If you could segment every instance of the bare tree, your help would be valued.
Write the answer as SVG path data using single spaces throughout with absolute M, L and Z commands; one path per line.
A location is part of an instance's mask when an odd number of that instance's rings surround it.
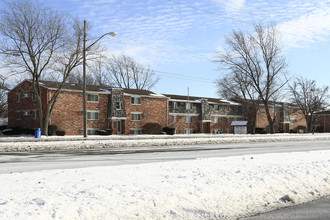
M 82 85 L 83 83 L 83 76 L 81 68 L 76 68 L 68 77 L 66 82 L 69 83 L 73 84 Z M 98 84 L 95 79 L 93 75 L 89 74 L 86 74 L 86 84 L 89 85 L 98 85 Z
M 108 73 L 107 68 L 107 60 L 105 56 L 101 56 L 93 60 L 88 66 L 89 71 L 93 77 L 94 81 L 94 83 L 93 84 L 101 86 L 114 86 L 114 84 L 111 79 L 112 79 L 111 75 Z
M 301 77 L 296 79 L 293 83 L 289 85 L 289 89 L 292 97 L 291 99 L 292 103 L 296 104 L 299 108 L 306 121 L 307 132 L 312 132 L 313 125 L 314 119 L 314 114 L 319 111 L 325 110 L 330 103 L 328 101 L 330 97 L 328 93 L 330 87 L 326 86 L 322 87 L 317 87 L 315 80 L 311 80 L 305 79 Z
M 37 0 L 17 0 L 6 2 L 6 7 L 0 11 L 0 33 L 4 39 L 0 46 L 0 50 L 3 55 L 8 66 L 18 74 L 27 73 L 32 81 L 32 87 L 37 98 L 39 109 L 40 126 L 44 134 L 48 135 L 48 124 L 51 113 L 57 98 L 66 80 L 75 67 L 81 64 L 82 60 L 82 48 L 83 30 L 79 21 L 73 20 L 68 16 L 50 8 L 46 7 Z M 61 83 L 50 98 L 46 106 L 43 106 L 41 99 L 41 93 L 40 80 L 51 75 Z
M 7 117 L 8 113 L 7 93 L 9 90 L 8 85 L 7 85 L 5 80 L 1 75 L 0 77 L 0 117 Z
M 253 134 L 255 134 L 255 131 L 257 114 L 256 114 L 259 109 L 260 105 L 260 101 L 258 97 L 258 93 L 256 93 L 251 84 L 250 79 L 243 74 L 239 71 L 234 71 L 227 74 L 221 78 L 216 81 L 219 96 L 229 100 L 233 100 L 238 102 L 242 104 L 244 114 L 248 119 L 249 126 L 251 130 L 249 131 Z
M 114 83 L 114 85 L 123 88 L 145 89 L 148 90 L 152 88 L 159 81 L 159 77 L 156 77 L 155 72 L 148 66 L 144 66 L 138 63 L 132 58 L 122 53 L 119 57 L 114 56 L 108 60 L 107 66 L 107 70 L 109 71 L 110 81 Z
M 244 79 L 248 80 L 251 89 L 258 94 L 258 98 L 265 109 L 267 119 L 269 123 L 270 133 L 275 133 L 274 125 L 275 123 L 275 117 L 271 116 L 269 108 L 272 101 L 274 102 L 277 93 L 281 92 L 281 91 L 287 82 L 285 69 L 287 65 L 285 59 L 281 54 L 282 50 L 277 36 L 277 32 L 274 26 L 271 25 L 265 26 L 258 24 L 253 26 L 255 27 L 253 33 L 244 33 L 241 31 L 233 31 L 232 34 L 226 37 L 225 41 L 227 48 L 223 52 L 219 51 L 215 60 L 215 61 L 221 65 L 221 68 L 234 78 L 238 71 Z

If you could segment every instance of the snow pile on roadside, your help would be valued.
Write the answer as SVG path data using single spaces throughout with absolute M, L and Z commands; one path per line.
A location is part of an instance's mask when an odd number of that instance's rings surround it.
M 167 137 L 162 135 L 157 139 L 154 137 L 150 139 L 143 138 L 148 136 L 144 136 L 139 140 L 139 136 L 135 136 L 135 139 L 129 138 L 125 140 L 109 139 L 99 139 L 69 140 L 64 141 L 57 138 L 51 138 L 50 140 L 29 138 L 28 141 L 23 140 L 11 143 L 10 138 L 1 139 L 0 144 L 0 152 L 25 151 L 61 150 L 76 149 L 92 149 L 109 148 L 132 147 L 142 147 L 151 146 L 155 147 L 160 146 L 189 145 L 212 144 L 248 143 L 263 142 L 304 141 L 317 140 L 330 140 L 330 134 L 324 134 L 314 135 L 310 134 L 306 135 L 261 135 L 255 136 L 247 135 L 243 136 L 235 135 L 218 136 L 218 137 L 210 135 L 196 135 L 191 138 L 174 138 L 170 139 L 166 138 L 164 139 L 161 137 Z
M 37 172 L 5 174 L 0 175 L 1 180 L 0 197 L 0 219 L 165 219 L 195 219 L 234 218 L 246 216 L 294 204 L 306 202 L 330 194 L 330 151 L 314 151 L 311 152 L 252 155 L 221 158 L 214 158 L 123 166 L 86 168 L 80 169 L 41 171 Z

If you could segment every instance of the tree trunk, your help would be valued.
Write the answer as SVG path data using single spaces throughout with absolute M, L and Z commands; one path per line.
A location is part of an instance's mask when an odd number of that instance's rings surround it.
M 43 131 L 44 135 L 48 136 L 48 132 L 49 118 L 49 110 L 47 107 L 47 110 L 44 116 L 43 125 L 43 129 L 44 127 Z
M 310 133 L 314 131 L 312 131 L 313 123 L 313 115 L 307 115 L 306 121 L 307 127 L 307 133 Z
M 269 110 L 268 103 L 266 102 L 264 102 L 265 109 L 267 118 L 269 125 L 270 133 L 273 134 L 275 133 L 274 124 L 274 122 L 272 118 L 271 117 Z

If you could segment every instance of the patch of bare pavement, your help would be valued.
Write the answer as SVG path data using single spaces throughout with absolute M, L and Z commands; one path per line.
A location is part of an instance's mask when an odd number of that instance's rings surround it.
M 330 218 L 330 196 L 325 197 L 325 198 L 317 200 L 303 204 L 288 207 L 274 211 L 266 213 L 260 214 L 255 216 L 239 219 L 242 220 L 263 220 L 267 219 L 280 220 L 329 220 Z

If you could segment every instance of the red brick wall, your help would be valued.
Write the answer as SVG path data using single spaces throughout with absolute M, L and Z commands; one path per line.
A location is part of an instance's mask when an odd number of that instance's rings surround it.
M 222 133 L 227 133 L 227 130 L 229 133 L 233 133 L 234 132 L 234 128 L 235 127 L 231 126 L 232 121 L 239 120 L 240 120 L 240 118 L 228 117 L 228 124 L 227 121 L 227 117 L 219 117 L 219 121 L 218 123 L 214 123 L 214 117 L 211 117 L 211 132 L 212 134 L 214 130 L 218 130 Z
M 29 81 L 25 81 L 20 84 L 11 91 L 8 94 L 8 127 L 34 128 L 33 129 L 40 127 L 39 112 L 38 106 L 38 102 L 32 100 L 32 96 L 33 90 Z M 47 90 L 41 87 L 42 91 L 41 92 L 43 101 L 45 101 L 47 97 Z M 33 119 L 32 111 L 37 111 L 37 115 L 36 119 Z M 23 93 L 29 93 L 29 97 L 23 98 Z M 23 111 L 28 111 L 30 114 L 26 116 L 23 115 Z M 17 120 L 17 115 L 18 111 L 20 115 L 20 120 Z M 17 103 L 17 95 L 21 96 L 20 97 L 20 101 Z
M 58 128 L 58 130 L 65 130 L 67 135 L 82 135 L 83 125 L 83 98 L 80 92 L 62 91 L 58 98 L 51 116 L 51 124 L 55 124 Z M 87 129 L 104 129 L 108 128 L 108 123 L 107 114 L 109 94 L 99 94 L 99 102 L 87 102 L 87 111 L 99 111 L 99 120 L 87 120 Z
M 132 105 L 131 102 L 131 96 L 124 96 L 125 102 L 127 118 L 125 125 L 122 130 L 123 130 L 125 134 L 130 134 L 131 132 L 130 128 L 131 129 L 142 129 L 143 126 L 147 123 L 156 123 L 160 124 L 162 128 L 166 126 L 167 126 L 167 117 L 168 113 L 167 110 L 168 100 L 167 98 L 163 98 L 141 97 L 141 104 L 139 105 Z M 131 118 L 131 112 L 140 112 L 141 114 L 141 121 L 132 121 Z
M 176 133 L 179 134 L 184 134 L 186 133 L 186 129 L 188 129 L 188 123 L 186 123 L 186 116 L 182 115 L 183 116 L 177 115 L 176 118 L 177 122 L 173 122 L 173 117 L 171 114 L 169 117 L 169 126 L 175 127 L 176 129 Z M 199 116 L 194 116 L 190 115 L 191 118 L 192 116 L 192 121 L 193 122 L 189 123 L 189 129 L 193 129 L 193 133 L 197 133 L 201 132 L 201 123 L 199 119 Z
M 272 117 L 276 114 L 276 119 L 274 127 L 275 127 L 275 132 L 277 132 L 283 130 L 288 133 L 291 130 L 296 130 L 305 127 L 304 131 L 305 129 L 306 131 L 306 122 L 304 118 L 299 112 L 299 110 L 298 110 L 288 116 L 291 118 L 294 118 L 296 122 L 287 124 L 289 123 L 284 124 L 281 120 L 280 114 L 282 110 L 282 108 L 280 107 L 276 107 L 276 110 L 274 115 L 274 113 L 271 107 L 270 109 L 270 113 Z M 257 113 L 257 117 L 256 128 L 263 128 L 268 131 L 269 131 L 269 125 L 268 120 L 266 114 L 265 108 L 261 107 Z
M 322 132 L 330 132 L 330 114 L 321 114 L 319 115 L 315 115 L 315 119 L 314 126 L 318 126 L 317 131 Z

